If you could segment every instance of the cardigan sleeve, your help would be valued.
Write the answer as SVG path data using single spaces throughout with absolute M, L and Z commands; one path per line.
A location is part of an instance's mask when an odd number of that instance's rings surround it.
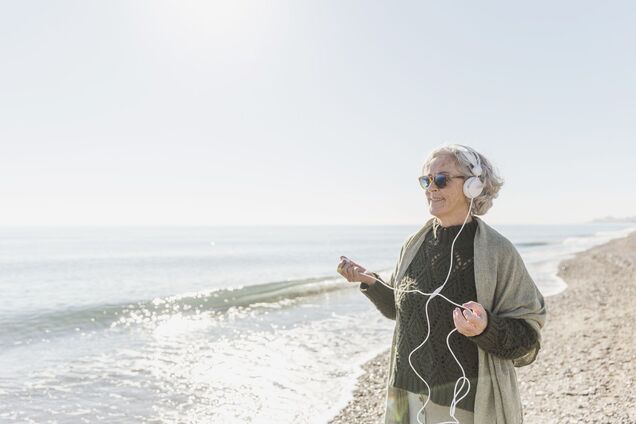
M 395 321 L 396 317 L 395 294 L 393 289 L 389 288 L 377 281 L 370 285 L 362 282 L 359 287 L 360 291 L 369 299 L 384 316 Z M 414 235 L 410 235 L 402 246 L 399 254 L 399 258 L 391 275 L 387 284 L 390 287 L 395 287 L 395 279 L 398 273 L 399 269 L 406 247 L 410 242 Z M 377 273 L 371 273 L 377 278 L 383 281 Z
M 505 359 L 516 359 L 522 357 L 535 348 L 538 341 L 537 333 L 522 319 L 509 318 L 499 317 L 487 310 L 488 322 L 487 326 L 481 334 L 467 338 L 474 342 L 483 350 L 495 356 Z
M 382 314 L 383 315 L 388 318 L 394 320 L 396 319 L 396 312 L 394 291 L 377 281 L 374 284 L 360 283 L 360 289 L 371 301 Z M 372 273 L 375 277 L 383 281 L 377 273 Z

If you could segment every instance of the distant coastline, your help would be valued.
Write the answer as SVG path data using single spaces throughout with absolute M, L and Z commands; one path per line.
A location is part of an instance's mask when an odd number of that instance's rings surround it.
M 636 223 L 636 216 L 628 217 L 621 217 L 605 216 L 607 217 L 597 218 L 594 219 L 588 222 L 592 223 Z

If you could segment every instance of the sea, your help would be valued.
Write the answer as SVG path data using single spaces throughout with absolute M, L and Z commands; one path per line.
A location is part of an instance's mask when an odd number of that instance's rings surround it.
M 336 271 L 341 254 L 388 278 L 403 242 L 419 226 L 213 226 L 203 227 L 0 227 L 0 423 L 9 423 L 327 423 L 350 399 L 363 363 L 389 348 L 394 322 L 383 317 L 359 290 L 357 283 L 347 283 Z M 560 261 L 588 248 L 636 231 L 636 223 L 593 223 L 570 225 L 491 225 L 515 244 L 537 286 L 546 297 L 567 289 L 567 285 L 555 275 Z

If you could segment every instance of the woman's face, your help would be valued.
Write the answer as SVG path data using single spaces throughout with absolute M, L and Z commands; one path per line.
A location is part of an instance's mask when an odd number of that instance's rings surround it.
M 426 189 L 426 195 L 429 206 L 429 210 L 430 214 L 437 217 L 445 226 L 458 224 L 456 222 L 462 223 L 468 213 L 469 203 L 463 192 L 464 178 L 453 178 L 447 180 L 447 185 L 443 188 L 438 188 L 434 182 Z M 435 175 L 439 173 L 444 173 L 449 176 L 458 176 L 462 174 L 457 170 L 455 159 L 447 155 L 443 155 L 433 159 L 429 164 L 427 169 L 423 169 L 423 175 Z

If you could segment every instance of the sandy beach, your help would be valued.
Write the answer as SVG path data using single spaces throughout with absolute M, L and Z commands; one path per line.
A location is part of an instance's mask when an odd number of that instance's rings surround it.
M 560 294 L 546 298 L 548 312 L 547 323 L 542 332 L 543 345 L 535 364 L 517 369 L 526 424 L 601 423 L 636 423 L 636 350 L 635 331 L 631 327 L 636 320 L 636 309 L 630 304 L 636 293 L 636 232 L 627 237 L 616 239 L 578 254 L 573 258 L 562 261 L 559 265 L 558 275 L 568 284 L 568 288 Z M 353 399 L 329 424 L 370 423 L 381 423 L 383 417 L 388 351 L 365 364 L 364 373 L 359 379 Z

